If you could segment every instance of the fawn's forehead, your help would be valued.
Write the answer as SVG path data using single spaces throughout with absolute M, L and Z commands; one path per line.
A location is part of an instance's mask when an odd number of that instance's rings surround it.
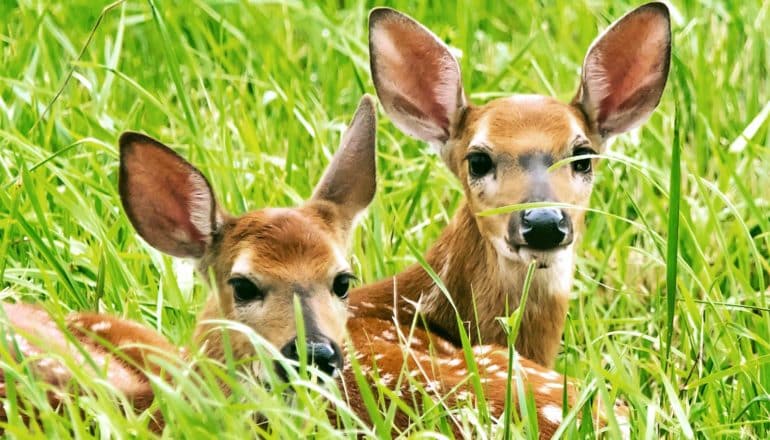
M 558 154 L 578 143 L 585 143 L 589 141 L 588 129 L 582 114 L 577 108 L 549 97 L 538 95 L 516 95 L 492 101 L 482 106 L 472 108 L 467 116 L 464 143 L 469 147 L 483 145 L 497 153 L 505 153 L 515 156 L 537 152 Z
M 270 208 L 246 214 L 234 220 L 223 239 L 223 250 L 227 248 L 232 272 L 260 275 L 289 282 L 300 280 L 314 280 L 327 278 L 330 273 L 346 269 L 347 262 L 322 212 L 292 208 Z

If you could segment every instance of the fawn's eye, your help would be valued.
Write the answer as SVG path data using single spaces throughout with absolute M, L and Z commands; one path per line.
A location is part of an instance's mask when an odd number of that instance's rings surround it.
M 356 279 L 353 275 L 348 273 L 341 273 L 336 276 L 333 281 L 332 290 L 335 295 L 341 299 L 347 299 L 350 287 L 351 281 Z
M 592 162 L 591 158 L 584 158 L 571 162 L 571 166 L 574 173 L 587 174 L 592 171 Z M 592 155 L 596 154 L 596 152 L 589 148 L 582 147 L 574 150 L 573 152 L 573 156 Z
M 488 174 L 494 166 L 492 160 L 488 154 L 483 152 L 472 152 L 466 156 L 469 173 L 473 178 L 480 178 Z
M 249 279 L 241 277 L 237 277 L 229 280 L 228 283 L 233 289 L 234 297 L 237 302 L 245 302 L 257 300 L 264 300 L 266 294 L 262 290 Z

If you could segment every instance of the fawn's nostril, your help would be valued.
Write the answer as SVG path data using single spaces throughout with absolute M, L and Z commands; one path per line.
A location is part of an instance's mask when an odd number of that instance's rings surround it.
M 285 345 L 281 350 L 281 354 L 288 359 L 296 361 L 300 359 L 299 358 L 297 348 L 297 341 L 295 337 Z
M 535 249 L 546 250 L 569 244 L 572 239 L 572 232 L 571 223 L 569 217 L 559 209 L 551 208 L 539 208 L 535 209 L 527 210 L 521 212 L 521 235 L 527 246 Z
M 326 342 L 308 342 L 308 361 L 325 373 L 330 375 L 341 366 L 341 357 L 338 350 L 330 343 Z
M 334 343 L 324 340 L 320 341 L 316 340 L 306 340 L 305 347 L 307 351 L 307 361 L 309 365 L 313 365 L 320 370 L 327 374 L 332 375 L 338 369 L 342 368 L 342 357 L 339 350 Z M 299 355 L 296 337 L 285 345 L 281 350 L 282 355 L 290 360 L 299 361 Z

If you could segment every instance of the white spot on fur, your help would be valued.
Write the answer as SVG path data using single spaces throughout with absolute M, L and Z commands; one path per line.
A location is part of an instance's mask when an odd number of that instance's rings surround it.
M 435 380 L 429 380 L 426 384 L 425 386 L 426 390 L 427 390 L 431 392 L 438 393 L 440 390 L 440 382 L 439 382 Z
M 556 405 L 552 404 L 548 404 L 542 407 L 540 411 L 544 418 L 550 422 L 554 424 L 560 424 L 562 421 L 562 408 Z
M 468 145 L 471 147 L 475 147 L 489 144 L 488 135 L 489 131 L 488 118 L 484 115 L 477 123 L 476 127 L 477 127 L 476 131 L 473 137 Z
M 45 358 L 41 360 L 40 360 L 38 364 L 39 367 L 44 368 L 51 368 L 58 362 L 51 358 Z
M 58 378 L 62 378 L 67 376 L 68 374 L 67 370 L 63 367 L 59 365 L 58 365 L 49 370 Z
M 457 393 L 457 400 L 460 401 L 466 401 L 470 400 L 472 396 L 470 392 L 466 391 L 461 391 Z
M 459 366 L 462 362 L 462 360 L 457 358 L 453 359 L 452 359 L 446 363 L 450 366 L 453 367 Z
M 498 365 L 494 365 L 494 364 L 487 367 L 486 370 L 487 373 L 493 373 L 501 369 L 500 368 Z
M 382 336 L 385 340 L 390 341 L 396 341 L 396 336 L 393 332 L 389 330 L 385 330 L 384 332 L 383 330 Z
M 564 386 L 560 383 L 556 382 L 546 382 L 539 387 L 538 392 L 545 394 L 548 394 L 555 390 L 562 390 Z
M 442 339 L 438 339 L 434 341 L 436 346 L 441 349 L 450 353 L 454 353 L 457 351 L 456 347 L 449 342 L 449 341 Z
M 561 376 L 559 374 L 554 371 L 546 371 L 539 374 L 545 379 L 550 381 L 554 381 L 558 380 Z
M 240 274 L 244 275 L 252 273 L 252 253 L 249 249 L 244 249 L 238 256 L 235 260 L 231 269 L 231 273 L 236 274 Z
M 96 332 L 100 332 L 109 330 L 111 327 L 111 323 L 108 321 L 101 321 L 91 326 L 91 331 Z
M 373 303 L 364 301 L 360 303 L 361 305 L 362 306 L 366 308 L 373 309 L 375 308 L 375 305 Z

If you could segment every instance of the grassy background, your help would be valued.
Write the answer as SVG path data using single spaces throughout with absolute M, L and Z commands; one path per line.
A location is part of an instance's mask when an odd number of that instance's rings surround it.
M 44 303 L 58 315 L 71 310 L 99 310 L 146 322 L 179 343 L 187 339 L 206 293 L 188 265 L 164 257 L 137 239 L 120 206 L 117 191 L 117 137 L 123 129 L 139 129 L 172 145 L 208 175 L 223 205 L 234 213 L 266 206 L 295 204 L 306 198 L 329 160 L 362 92 L 373 92 L 368 70 L 366 16 L 372 5 L 363 2 L 127 1 L 108 10 L 90 39 L 105 3 L 81 0 L 65 2 L 0 0 L 0 285 L 3 297 Z M 770 433 L 770 189 L 770 138 L 767 121 L 770 98 L 770 3 L 761 1 L 721 2 L 686 0 L 674 2 L 674 64 L 661 107 L 640 131 L 620 138 L 612 149 L 621 160 L 605 160 L 599 167 L 592 207 L 613 215 L 589 214 L 559 369 L 589 384 L 610 385 L 633 407 L 632 429 L 636 436 L 767 437 Z M 417 18 L 460 51 L 465 87 L 476 102 L 513 93 L 538 93 L 571 99 L 585 50 L 600 29 L 638 3 L 624 1 L 387 2 Z M 410 248 L 426 250 L 447 222 L 461 198 L 460 185 L 426 146 L 405 137 L 384 116 L 378 129 L 379 193 L 357 234 L 353 260 L 364 282 L 392 274 L 416 259 Z M 158 386 L 164 412 L 178 426 L 171 437 L 213 434 L 239 438 L 257 428 L 250 417 L 256 409 L 275 408 L 266 436 L 293 437 L 315 431 L 332 435 L 317 396 L 300 394 L 293 408 L 255 386 L 245 386 L 228 398 L 189 380 L 179 385 L 182 394 Z M 63 415 L 46 414 L 43 424 L 27 430 L 12 423 L 8 432 L 20 438 L 42 436 L 41 429 L 85 438 L 147 436 L 147 415 L 119 417 L 108 388 L 96 378 L 82 377 L 97 390 L 68 403 Z M 677 265 L 667 258 L 670 188 L 682 192 Z M 673 327 L 668 322 L 666 271 L 677 268 Z M 27 380 L 27 404 L 44 409 L 43 386 Z M 670 184 L 673 147 L 681 147 L 681 178 Z M 440 430 L 442 423 L 426 417 L 411 433 Z M 499 436 L 494 426 L 469 423 L 476 436 Z M 24 378 L 23 369 L 1 355 L 3 368 Z M 346 417 L 348 432 L 367 432 L 361 424 Z M 671 331 L 671 353 L 664 347 Z

